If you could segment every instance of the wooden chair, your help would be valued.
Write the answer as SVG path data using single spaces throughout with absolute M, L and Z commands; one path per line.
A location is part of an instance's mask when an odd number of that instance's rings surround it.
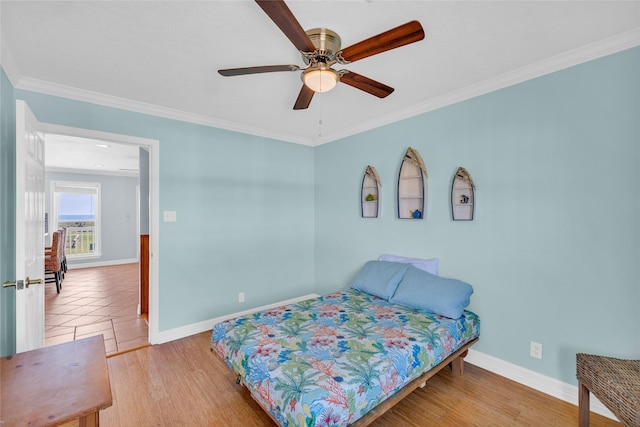
M 65 226 L 58 231 L 62 234 L 59 239 L 60 247 L 60 254 L 59 258 L 61 263 L 61 278 L 64 279 L 65 274 L 67 271 L 66 243 L 66 236 L 67 230 Z M 50 255 L 51 253 L 51 246 L 47 246 L 49 247 L 45 247 L 45 256 Z
M 578 353 L 576 357 L 577 373 L 579 392 L 579 427 L 588 427 L 590 414 L 589 403 L 589 392 L 593 393 L 624 425 L 631 427 L 640 427 L 640 360 L 627 360 L 601 356 Z
M 45 279 L 45 283 L 51 283 L 55 281 L 57 293 L 59 293 L 62 286 L 62 274 L 61 253 L 62 255 L 61 246 L 61 237 L 62 233 L 59 231 L 55 231 L 52 235 L 52 244 L 49 251 L 45 251 Z M 48 274 L 54 277 L 46 277 Z
M 60 245 L 61 249 L 61 260 L 62 274 L 62 278 L 64 278 L 64 276 L 67 271 L 67 266 L 66 247 L 66 243 L 67 229 L 68 228 L 64 227 L 60 230 L 62 232 Z

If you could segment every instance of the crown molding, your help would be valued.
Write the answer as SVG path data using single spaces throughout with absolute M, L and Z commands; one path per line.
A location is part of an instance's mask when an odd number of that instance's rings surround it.
M 7 43 L 6 39 L 0 28 L 0 65 L 4 71 L 7 77 L 13 86 L 16 87 L 20 80 L 21 74 L 18 67 L 13 54 Z
M 376 118 L 340 132 L 329 134 L 317 140 L 315 145 L 320 145 L 360 133 L 432 111 L 479 96 L 562 70 L 596 59 L 626 50 L 640 45 L 640 28 L 631 30 L 540 61 L 446 94 L 409 108 L 398 110 L 391 114 Z
M 19 77 L 19 71 L 9 50 L 2 43 L 2 65 L 9 78 L 17 89 L 31 91 L 146 114 L 257 136 L 276 140 L 310 146 L 317 146 L 390 124 L 405 119 L 419 115 L 548 74 L 640 45 L 640 27 L 619 34 L 511 71 L 498 76 L 443 95 L 412 107 L 395 111 L 391 114 L 384 115 L 341 131 L 314 138 L 308 138 L 270 130 L 231 121 L 224 120 L 141 102 L 57 84 L 27 77 Z
M 269 130 L 240 123 L 215 118 L 156 105 L 72 87 L 27 77 L 22 77 L 17 85 L 14 85 L 16 89 L 30 91 L 109 107 L 191 123 L 277 140 L 311 146 L 314 142 L 307 138 Z

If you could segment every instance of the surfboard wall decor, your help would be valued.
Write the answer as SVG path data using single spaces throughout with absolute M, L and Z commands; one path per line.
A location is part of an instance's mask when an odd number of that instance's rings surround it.
M 369 165 L 366 169 L 363 177 L 361 191 L 361 214 L 363 218 L 377 218 L 379 213 L 379 201 L 381 182 L 380 178 L 375 168 Z
M 409 147 L 403 159 L 400 169 L 398 181 L 398 191 L 397 195 L 398 199 L 398 218 L 405 219 L 423 219 L 425 215 L 426 199 L 427 192 L 426 188 L 427 172 L 422 159 L 418 152 L 414 149 Z
M 475 186 L 468 171 L 464 167 L 459 167 L 453 178 L 451 193 L 451 198 L 452 216 L 454 221 L 469 220 L 473 220 L 475 201 Z

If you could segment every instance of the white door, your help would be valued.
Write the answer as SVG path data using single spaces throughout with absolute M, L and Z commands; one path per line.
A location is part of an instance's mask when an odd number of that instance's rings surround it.
M 15 225 L 16 235 L 16 307 L 16 353 L 39 348 L 44 346 L 44 209 L 45 204 L 44 157 L 44 136 L 38 131 L 39 123 L 25 102 L 18 99 L 16 103 L 16 221 Z

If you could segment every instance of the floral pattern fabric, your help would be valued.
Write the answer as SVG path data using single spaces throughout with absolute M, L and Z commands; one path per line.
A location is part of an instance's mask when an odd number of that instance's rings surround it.
M 211 346 L 242 380 L 256 400 L 283 426 L 345 426 L 353 422 L 408 383 L 441 362 L 464 344 L 479 336 L 480 321 L 477 315 L 466 310 L 461 318 L 455 320 L 388 302 L 372 295 L 351 289 L 229 320 L 214 325 Z

